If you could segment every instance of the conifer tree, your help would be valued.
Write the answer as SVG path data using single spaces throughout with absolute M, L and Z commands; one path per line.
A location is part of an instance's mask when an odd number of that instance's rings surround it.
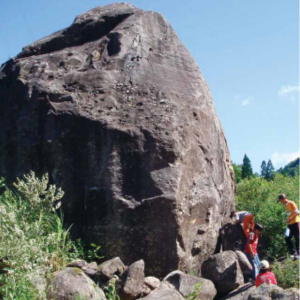
M 242 169 L 242 173 L 241 175 L 242 179 L 247 178 L 249 178 L 253 176 L 252 165 L 251 167 L 251 162 L 247 155 L 245 153 L 243 160 Z
M 266 178 L 267 170 L 267 165 L 265 160 L 263 160 L 261 164 L 261 177 Z
M 272 180 L 274 177 L 274 167 L 271 160 L 269 158 L 266 168 L 266 172 L 265 179 L 270 180 Z

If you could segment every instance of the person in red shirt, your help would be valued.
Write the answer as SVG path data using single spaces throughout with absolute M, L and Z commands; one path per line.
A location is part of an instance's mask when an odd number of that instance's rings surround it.
M 260 272 L 256 279 L 255 283 L 256 287 L 260 286 L 260 285 L 265 283 L 268 284 L 272 284 L 277 285 L 277 281 L 274 273 L 272 272 L 268 261 L 262 259 L 260 267 Z
M 252 272 L 252 279 L 255 280 L 259 272 L 260 262 L 259 257 L 257 251 L 257 247 L 259 239 L 261 235 L 261 231 L 263 230 L 263 227 L 259 224 L 256 223 L 253 230 L 246 232 L 245 233 L 247 239 L 245 247 L 245 252 L 252 266 L 253 271 Z

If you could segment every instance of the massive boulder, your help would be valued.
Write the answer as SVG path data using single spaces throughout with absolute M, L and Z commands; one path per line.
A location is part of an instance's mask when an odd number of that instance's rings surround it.
M 63 208 L 66 224 L 72 224 L 73 235 L 104 246 L 106 257 L 120 256 L 127 265 L 142 257 L 151 275 L 162 276 L 175 269 L 199 271 L 200 265 L 214 249 L 219 228 L 229 220 L 229 214 L 233 206 L 233 173 L 224 134 L 216 115 L 209 90 L 197 66 L 170 26 L 159 13 L 139 10 L 132 5 L 121 3 L 93 9 L 77 17 L 71 26 L 25 47 L 19 55 L 2 65 L 0 73 L 0 175 L 12 180 L 33 169 L 39 174 L 48 172 L 52 182 L 64 189 L 65 193 Z

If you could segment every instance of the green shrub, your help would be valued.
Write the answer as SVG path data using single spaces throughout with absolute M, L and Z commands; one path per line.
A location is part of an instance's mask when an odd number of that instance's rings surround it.
M 277 281 L 279 286 L 285 289 L 287 288 L 296 287 L 294 288 L 299 288 L 299 261 L 297 260 L 295 261 L 289 258 L 288 258 L 283 261 L 279 262 L 280 261 L 275 261 L 272 265 L 274 274 L 276 275 Z
M 0 275 L 0 291 L 3 299 L 14 299 L 23 300 L 46 299 L 45 293 L 49 277 L 53 272 L 58 270 L 71 260 L 78 258 L 81 254 L 75 244 L 70 240 L 68 231 L 64 229 L 62 220 L 56 212 L 54 206 L 59 202 L 63 195 L 62 190 L 57 188 L 53 185 L 49 185 L 48 176 L 44 175 L 41 179 L 36 178 L 35 173 L 31 172 L 22 179 L 17 179 L 15 185 L 16 193 L 6 187 L 0 197 L 0 257 L 4 266 Z M 4 185 L 2 180 L 2 191 Z

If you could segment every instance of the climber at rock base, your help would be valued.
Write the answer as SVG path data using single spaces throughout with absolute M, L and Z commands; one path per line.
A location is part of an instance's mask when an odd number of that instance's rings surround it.
M 260 266 L 260 260 L 257 251 L 257 247 L 260 236 L 263 229 L 262 225 L 258 224 L 255 224 L 254 229 L 246 233 L 247 242 L 246 243 L 245 248 L 245 252 L 251 264 L 253 269 L 252 274 L 252 279 L 255 280 L 257 275 L 258 275 Z
M 230 216 L 231 218 L 235 218 L 235 222 L 241 224 L 241 225 L 246 236 L 249 232 L 254 230 L 255 223 L 254 220 L 254 215 L 251 213 L 247 211 L 241 211 L 235 212 L 237 211 L 232 211 Z
M 264 260 L 262 260 L 260 265 L 260 269 L 259 274 L 256 278 L 255 283 L 256 287 L 257 287 L 264 283 L 269 284 L 277 285 L 277 281 L 274 273 L 273 273 L 268 261 Z

